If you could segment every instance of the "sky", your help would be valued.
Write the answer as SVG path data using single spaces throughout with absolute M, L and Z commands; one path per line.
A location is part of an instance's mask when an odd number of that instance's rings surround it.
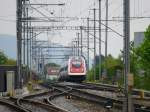
M 50 26 L 54 25 L 64 25 L 68 26 L 71 25 L 75 26 L 86 25 L 86 21 L 80 18 L 86 18 L 88 17 L 93 18 L 93 13 L 92 9 L 94 8 L 98 8 L 98 0 L 61 0 L 62 3 L 65 3 L 65 6 L 61 7 L 53 7 L 55 6 L 41 8 L 37 9 L 42 12 L 49 17 L 56 17 L 60 16 L 65 17 L 77 17 L 80 19 L 72 20 L 67 21 L 69 22 L 61 23 L 54 23 L 38 24 L 38 25 L 46 25 Z M 1 0 L 0 9 L 0 34 L 4 34 L 16 36 L 16 0 Z M 72 39 L 77 37 L 76 35 L 77 31 L 51 31 L 53 32 L 48 32 L 39 36 L 38 38 L 41 39 L 46 39 L 52 42 L 61 43 L 59 44 L 68 45 L 71 41 Z M 131 17 L 150 17 L 150 10 L 149 3 L 150 5 L 150 0 L 130 0 L 131 4 L 130 9 Z M 118 56 L 123 46 L 123 38 L 112 32 L 109 32 L 108 37 L 108 53 L 113 55 L 114 57 Z M 114 19 L 114 17 L 121 17 L 119 18 L 115 18 L 121 20 L 123 16 L 123 0 L 109 0 L 109 20 Z M 131 31 L 130 36 L 132 41 L 133 40 L 134 34 L 134 32 L 140 32 L 145 30 L 150 22 L 150 18 L 146 19 L 132 19 L 131 22 Z M 116 23 L 118 22 L 109 22 L 109 27 L 110 27 L 115 30 L 121 34 L 123 34 L 123 24 L 122 22 Z M 31 2 L 38 3 L 42 2 L 49 3 L 60 3 L 60 0 L 31 0 Z M 105 19 L 105 0 L 102 0 L 102 19 Z M 31 16 L 42 16 L 33 9 L 29 12 L 30 17 Z M 102 32 L 102 40 L 105 40 L 105 34 L 106 33 Z M 103 43 L 102 44 L 102 52 L 104 55 L 104 49 L 105 47 Z M 98 11 L 95 13 L 97 14 L 96 18 L 98 19 Z M 90 25 L 93 26 L 93 22 L 90 22 Z M 89 52 L 91 53 L 91 57 L 93 56 L 93 52 Z M 84 38 L 86 37 L 86 33 L 84 33 Z M 93 45 L 91 42 L 90 46 L 93 47 Z M 54 14 L 52 15 L 49 13 L 53 12 Z M 97 47 L 97 55 L 98 53 L 98 45 Z M 37 25 L 36 23 L 32 25 Z M 98 31 L 97 33 L 97 38 L 98 36 Z M 104 28 L 102 25 L 102 29 Z M 2 41 L 1 38 L 0 41 Z M 97 25 L 98 27 L 98 22 Z
M 17 60 L 16 59 L 16 55 L 17 57 L 16 51 L 17 53 L 16 46 L 17 46 L 16 43 L 16 39 L 15 38 L 17 37 L 10 35 L 9 35 L 3 34 L 5 35 L 0 35 L 0 52 L 2 49 L 2 53 L 3 51 L 7 57 L 13 59 Z

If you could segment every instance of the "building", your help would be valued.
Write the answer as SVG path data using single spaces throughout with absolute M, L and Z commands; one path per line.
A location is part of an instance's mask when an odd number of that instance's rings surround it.
M 140 46 L 144 40 L 144 32 L 135 32 L 134 35 L 134 47 L 136 48 Z M 144 74 L 144 71 L 141 69 L 137 70 L 139 71 L 139 74 Z
M 143 42 L 144 38 L 144 32 L 135 32 L 134 35 L 134 46 L 135 48 L 139 47 L 142 42 Z

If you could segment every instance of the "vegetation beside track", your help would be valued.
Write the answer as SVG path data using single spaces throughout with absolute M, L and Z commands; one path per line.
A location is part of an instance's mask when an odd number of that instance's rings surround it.
M 139 47 L 135 48 L 134 46 L 134 42 L 131 42 L 130 45 L 130 71 L 134 76 L 134 88 L 148 90 L 150 90 L 150 54 L 150 24 L 149 26 L 144 33 L 145 37 L 143 42 Z M 101 70 L 104 71 L 104 69 L 107 69 L 107 75 L 105 79 L 99 79 L 99 65 L 96 66 L 96 81 L 94 80 L 93 69 L 94 71 L 93 67 L 90 71 L 88 71 L 87 81 L 94 82 L 94 83 L 101 82 L 109 84 L 112 84 L 117 83 L 122 86 L 123 84 L 124 79 L 123 78 L 123 60 L 122 62 L 123 56 L 123 52 L 121 52 L 122 54 L 117 58 L 115 58 L 110 55 L 109 54 L 107 58 L 105 58 L 106 64 L 107 62 L 107 67 L 105 67 L 105 62 L 103 62 L 101 66 Z M 120 72 L 120 76 L 118 77 L 116 72 L 119 68 Z

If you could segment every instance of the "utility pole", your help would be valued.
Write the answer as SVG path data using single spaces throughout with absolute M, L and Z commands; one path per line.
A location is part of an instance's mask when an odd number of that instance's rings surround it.
M 108 45 L 108 0 L 106 0 L 106 5 L 105 3 L 106 7 L 106 18 L 105 27 L 106 25 L 105 30 L 105 72 L 104 70 L 106 76 L 107 74 L 107 60 L 106 62 L 107 58 L 107 51 L 108 47 L 107 49 Z
M 35 58 L 36 55 L 37 57 L 38 53 L 38 47 L 36 50 L 34 47 L 34 54 L 35 65 L 36 71 L 38 71 L 39 61 L 38 63 L 38 58 Z M 34 46 L 36 46 L 36 41 L 35 43 L 36 39 L 36 33 L 34 33 L 35 37 L 33 43 Z
M 23 66 L 21 76 L 21 88 L 23 85 L 24 81 L 23 76 L 25 75 L 25 71 L 24 66 L 26 63 L 26 53 L 25 55 L 26 51 L 25 53 L 26 48 L 25 50 L 26 44 L 25 46 L 26 42 L 26 29 L 25 28 L 26 22 L 23 22 L 23 32 L 22 37 L 23 35 L 22 42 L 22 64 Z M 23 0 L 23 10 L 22 8 L 23 12 L 23 18 L 26 18 L 26 7 L 25 6 L 26 2 L 27 1 Z
M 43 49 L 41 47 L 41 66 L 42 64 L 41 69 L 41 74 L 44 75 L 44 68 L 45 62 L 44 58 Z M 44 80 L 46 80 L 46 75 L 45 73 Z
M 74 56 L 78 56 L 78 43 L 77 42 L 79 41 L 73 41 L 74 45 Z
M 27 33 L 26 31 L 27 37 L 27 44 L 26 42 L 27 46 L 27 55 L 26 53 L 27 57 L 27 75 L 28 77 L 29 69 L 29 22 L 27 20 Z M 28 6 L 27 9 L 27 19 L 29 17 L 28 14 Z
M 77 33 L 77 39 L 78 47 L 77 45 L 78 53 L 78 57 L 79 55 L 79 33 Z
M 41 67 L 40 65 L 40 72 L 42 76 L 43 74 L 42 75 L 43 71 L 42 73 L 43 70 L 43 59 L 42 48 L 40 46 L 40 63 Z
M 74 45 L 72 40 L 71 44 L 72 48 L 72 56 L 74 56 L 74 46 L 72 45 Z
M 75 56 L 74 47 L 74 42 L 72 41 L 73 52 L 73 56 Z
M 17 0 L 16 4 L 17 2 L 16 7 L 17 5 L 17 30 L 16 28 L 17 32 L 17 61 L 18 75 L 18 88 L 22 87 L 21 86 L 21 62 L 22 64 L 21 57 L 22 57 L 21 54 L 22 50 L 21 52 L 21 48 L 22 44 L 21 46 L 22 41 L 21 43 L 22 37 L 22 25 L 21 21 L 22 15 L 22 0 Z
M 32 53 L 33 55 L 32 51 L 32 48 L 33 44 L 32 46 L 33 34 L 33 29 L 31 29 L 31 33 L 30 46 L 30 69 L 32 69 Z
M 31 49 L 30 47 L 31 51 L 31 56 L 30 54 L 31 60 L 31 70 L 33 66 L 33 49 L 32 48 L 33 44 L 33 40 L 34 34 L 33 36 L 34 32 L 33 34 L 33 28 L 31 31 L 31 38 L 32 36 L 31 41 Z
M 32 29 L 30 29 L 30 33 L 29 31 L 30 35 L 29 38 L 30 36 L 29 41 L 29 61 L 30 71 L 29 75 L 30 73 L 30 80 L 32 80 L 32 76 L 31 67 L 31 54 L 32 56 L 31 51 L 31 46 L 32 34 Z M 31 20 L 30 22 L 30 28 L 31 26 Z
M 96 78 L 96 9 L 95 8 L 93 9 L 94 13 L 94 81 Z
M 82 57 L 83 49 L 83 44 L 82 40 L 83 36 L 82 31 L 82 26 L 80 26 L 80 30 L 81 40 L 81 55 Z
M 131 98 L 131 88 L 129 88 L 128 75 L 129 77 L 130 71 L 130 53 L 129 55 L 130 51 L 129 53 L 130 45 L 130 0 L 124 0 L 124 36 L 125 40 L 124 44 L 125 42 L 125 47 L 124 51 L 125 55 L 125 112 L 132 112 L 132 108 L 133 109 L 132 107 Z
M 32 29 L 30 29 L 30 33 L 29 44 L 29 49 L 30 57 L 29 55 L 30 59 L 29 57 L 30 61 L 28 62 L 30 62 L 29 66 L 30 64 L 30 71 L 31 69 L 31 45 L 32 33 Z M 30 28 L 31 26 L 31 21 L 30 23 Z
M 72 55 L 71 53 L 72 57 L 74 55 L 73 52 L 73 44 L 71 45 L 72 49 Z
M 89 70 L 89 18 L 87 18 L 87 67 L 88 69 L 86 70 Z
M 75 51 L 76 53 L 75 45 L 76 44 L 73 45 L 74 49 L 74 56 L 76 56 L 76 54 Z
M 25 66 L 25 58 L 26 60 L 25 53 L 25 36 L 26 38 L 25 32 L 26 32 L 25 28 L 26 22 L 24 22 L 23 25 L 23 63 Z M 23 0 L 23 16 L 25 19 L 26 15 L 26 11 L 25 4 L 25 0 Z
M 102 62 L 101 57 L 101 0 L 99 0 L 99 80 L 101 77 L 101 62 L 102 64 L 101 60 Z
M 37 56 L 38 55 L 37 62 L 38 64 L 36 65 L 38 65 L 37 69 L 38 67 L 38 73 L 40 73 L 40 48 L 38 48 Z
M 75 42 L 75 56 L 78 56 L 78 42 L 77 41 L 73 41 Z

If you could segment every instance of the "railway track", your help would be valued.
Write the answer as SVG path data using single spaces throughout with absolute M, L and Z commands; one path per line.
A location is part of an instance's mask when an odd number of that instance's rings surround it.
M 102 111 L 102 110 L 106 110 L 98 104 L 97 104 L 94 102 L 88 101 L 87 99 L 83 101 L 84 100 L 80 98 L 73 94 L 71 94 L 72 90 L 72 88 L 71 87 L 67 87 L 66 85 L 66 87 L 58 85 L 52 86 L 55 87 L 53 88 L 62 92 L 55 95 L 53 95 L 48 98 L 47 97 L 47 102 L 51 105 L 55 106 L 55 107 L 59 108 L 63 109 L 62 108 L 69 112 L 78 112 L 76 111 L 81 112 L 79 111 L 83 112 L 81 111 L 92 112 L 99 112 L 100 110 Z M 120 111 L 115 111 L 118 112 Z M 104 112 L 106 111 L 103 111 Z
M 4 99 L 0 99 L 0 105 L 5 106 L 4 108 L 2 107 L 1 106 L 0 111 L 5 111 L 10 112 L 8 111 L 12 112 L 16 111 L 17 112 L 30 112 L 30 111 L 21 107 L 14 104 L 9 101 Z M 3 108 L 3 109 L 2 110 L 2 108 Z
M 52 90 L 42 92 L 34 94 L 28 95 L 29 96 L 24 96 L 23 99 L 30 99 L 38 101 L 44 102 L 46 98 L 47 99 L 49 96 L 54 95 L 60 93 L 60 91 L 52 89 Z
M 40 101 L 28 99 L 16 98 L 11 98 L 11 100 L 15 101 L 17 105 L 18 106 L 29 111 L 30 112 L 67 112 L 59 108 L 57 108 L 54 106 L 46 104 Z
M 124 100 L 123 98 L 121 99 L 116 99 L 110 98 L 103 96 L 92 94 L 84 91 L 78 90 L 80 89 L 75 88 L 72 86 L 71 85 L 72 89 L 70 92 L 67 93 L 70 94 L 72 96 L 76 97 L 80 99 L 83 99 L 88 101 L 97 103 L 103 105 L 104 107 L 108 105 L 106 104 L 108 104 L 114 107 L 114 108 L 121 109 L 123 108 L 123 104 Z M 149 105 L 145 106 L 138 103 L 134 103 L 135 111 L 138 112 L 138 111 L 143 112 L 150 112 L 150 107 Z M 67 86 L 60 84 L 62 85 L 56 84 L 54 85 L 53 86 L 61 88 L 66 88 L 71 86 Z
M 49 87 L 49 89 L 45 89 L 45 91 L 42 91 L 38 92 L 28 95 L 24 96 L 20 98 L 11 97 L 8 99 L 16 105 L 16 106 L 28 111 L 29 112 L 66 112 L 65 110 L 58 108 L 52 105 L 47 104 L 44 102 L 49 96 L 60 93 L 60 91 L 56 90 L 52 89 L 54 88 Z
M 100 96 L 93 94 L 83 91 L 80 90 L 75 88 L 72 88 L 71 91 L 68 92 L 68 94 L 79 99 L 89 101 L 95 103 L 97 103 L 103 106 L 107 106 L 105 105 L 110 101 L 110 99 L 106 97 Z M 68 88 L 66 86 L 60 85 L 58 84 L 57 86 L 57 84 L 53 86 L 56 86 L 54 87 L 61 88 L 65 88 L 63 87 Z M 112 102 L 113 100 L 113 103 L 121 103 L 119 100 L 111 99 Z M 116 105 L 117 108 L 120 109 L 121 109 L 121 106 L 120 105 Z
M 106 106 L 107 103 L 108 102 L 103 100 L 102 102 L 102 97 L 96 96 L 98 97 L 94 96 L 93 98 L 93 94 L 89 94 L 78 90 L 74 88 L 70 87 L 57 84 L 53 84 L 50 86 L 53 86 L 53 88 L 59 90 L 63 92 L 56 95 L 51 96 L 46 100 L 50 103 L 49 104 L 53 105 L 57 107 L 58 104 L 53 103 L 53 100 L 58 98 L 59 97 L 64 97 L 62 96 L 70 98 L 68 97 L 70 97 L 74 99 L 76 99 L 81 102 L 81 101 L 88 102 L 88 104 L 95 105 L 99 104 L 98 105 L 97 107 L 100 107 L 100 105 L 102 106 L 101 109 L 103 108 L 104 109 L 102 110 L 107 109 L 103 107 Z M 122 112 L 118 110 L 117 110 L 116 112 Z
M 85 82 L 80 85 L 88 86 L 87 87 L 99 90 L 109 91 L 116 92 L 121 90 L 123 93 L 123 88 L 116 86 L 118 85 L 114 85 L 102 84 L 103 83 L 98 84 L 90 83 L 85 83 Z M 150 92 L 149 91 L 145 91 L 138 89 L 133 89 L 132 94 L 133 95 L 139 95 L 141 91 L 143 91 L 145 95 L 145 97 L 150 97 Z
M 68 112 L 68 111 L 62 108 L 61 108 L 53 103 L 52 104 L 51 99 L 52 99 L 56 97 L 60 96 L 66 93 L 64 90 L 66 89 L 61 90 L 63 89 L 59 89 L 54 87 L 48 86 L 50 87 L 47 86 L 45 86 L 51 90 L 49 91 L 43 92 L 30 95 L 23 97 L 23 99 L 31 99 L 37 101 L 37 100 L 41 102 L 43 102 L 50 105 L 50 106 L 54 107 L 63 112 Z
M 88 109 L 90 110 L 95 105 L 97 110 L 100 106 L 102 111 L 103 110 L 112 109 L 112 112 L 122 112 L 123 107 L 123 103 L 124 99 L 117 99 L 104 96 L 102 96 L 86 92 L 87 91 L 83 91 L 83 87 L 84 88 L 92 89 L 92 87 L 85 85 L 84 86 L 80 84 L 71 85 L 65 85 L 58 83 L 46 83 L 41 85 L 45 87 L 50 89 L 49 90 L 44 92 L 41 92 L 23 97 L 24 98 L 14 98 L 14 99 L 17 103 L 17 105 L 24 109 L 28 110 L 30 112 L 71 112 L 75 112 L 70 110 L 74 107 L 70 108 L 71 106 L 69 105 L 75 105 L 80 108 L 78 111 L 83 109 L 82 104 L 87 105 L 90 107 L 90 106 L 92 107 Z M 135 112 L 150 112 L 150 107 L 138 104 L 134 104 L 135 110 Z M 70 98 L 72 99 L 68 100 L 66 99 Z M 95 110 L 94 112 L 100 112 Z M 59 104 L 63 104 L 63 106 L 61 105 Z M 64 104 L 62 103 L 65 102 Z M 86 112 L 88 112 L 87 110 Z M 92 111 L 88 111 L 90 112 Z M 105 112 L 104 110 L 103 112 Z M 78 105 L 79 104 L 81 105 Z M 96 106 L 97 105 L 99 106 Z
M 86 89 L 87 91 L 90 90 L 90 91 L 93 90 L 101 92 L 103 94 L 108 94 L 112 93 L 114 96 L 118 97 L 122 97 L 126 96 L 124 94 L 124 89 L 115 85 L 102 84 L 86 83 L 75 83 L 74 85 L 70 83 L 71 84 L 66 84 L 67 86 L 79 89 Z M 144 97 L 141 97 L 141 90 L 137 89 L 133 89 L 132 93 L 134 101 L 135 100 L 140 100 L 147 101 L 145 100 L 149 101 L 150 99 L 150 92 L 148 91 L 144 91 Z
M 16 102 L 17 106 L 18 106 L 27 110 L 30 112 L 67 112 L 67 111 L 63 109 L 58 107 L 58 106 L 53 105 L 46 99 L 49 99 L 49 97 L 54 96 L 60 94 L 61 94 L 65 91 L 61 90 L 60 90 L 50 86 L 43 86 L 47 88 L 45 89 L 47 90 L 39 92 L 24 96 L 20 98 L 16 98 L 12 97 L 10 99 L 11 101 Z

